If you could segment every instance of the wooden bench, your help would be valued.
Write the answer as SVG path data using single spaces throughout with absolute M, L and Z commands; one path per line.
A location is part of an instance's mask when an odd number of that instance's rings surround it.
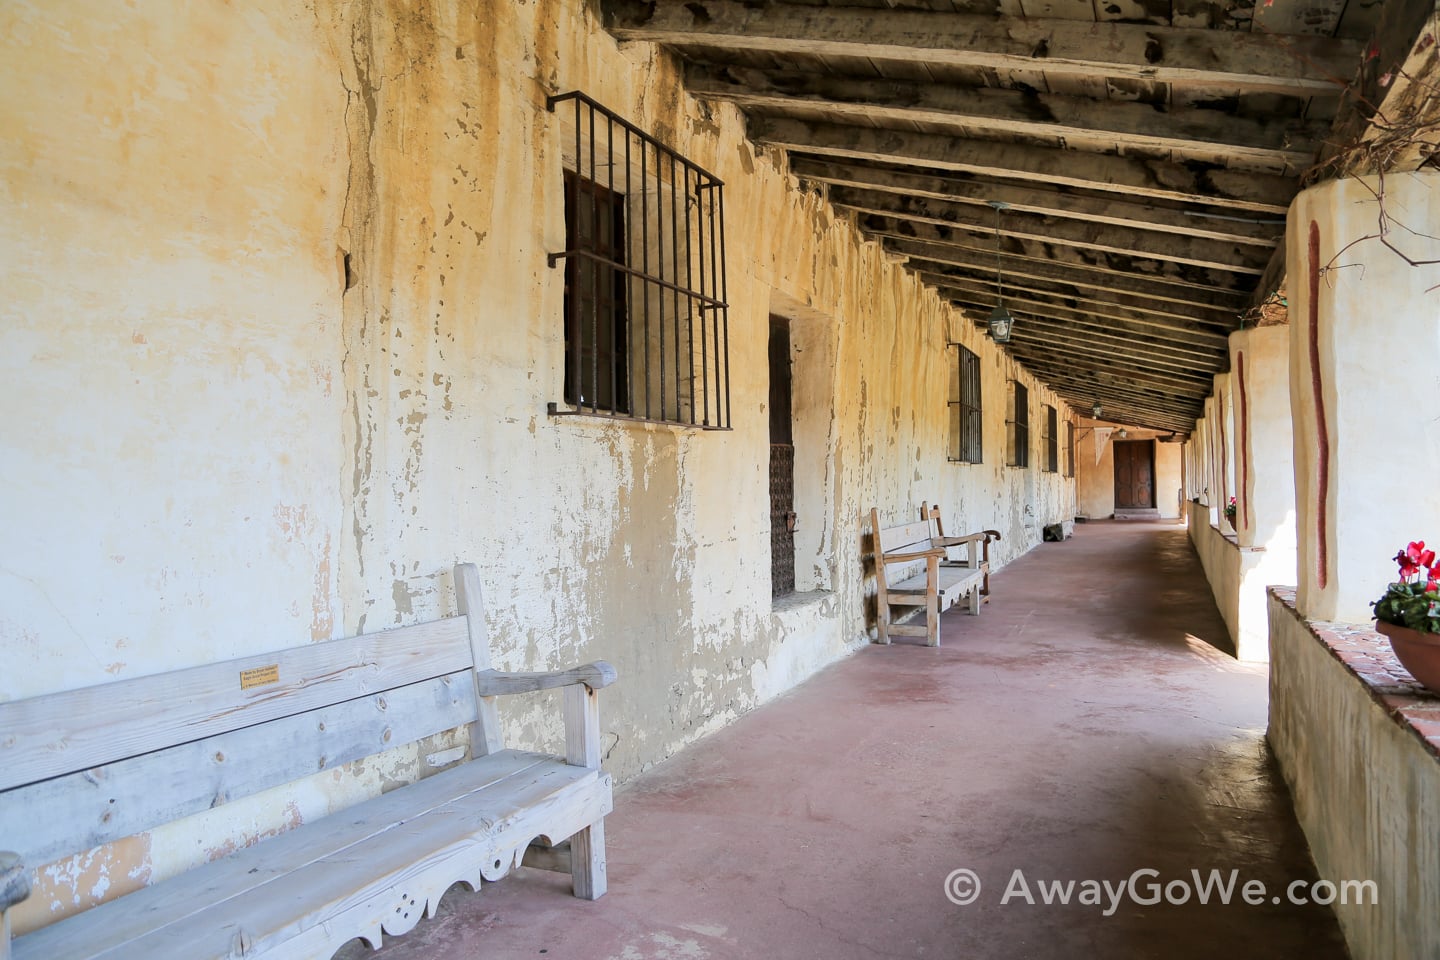
M 929 646 L 939 646 L 939 614 L 968 596 L 970 612 L 978 615 L 984 573 L 979 567 L 977 540 L 968 540 L 972 565 L 968 568 L 945 562 L 947 548 L 934 540 L 930 521 L 926 520 L 884 528 L 880 524 L 878 510 L 871 509 L 877 588 L 877 622 L 880 642 L 889 644 L 893 635 L 925 637 Z M 924 608 L 925 625 L 893 622 L 891 606 Z M 904 564 L 900 579 L 892 582 L 889 570 L 891 564 Z
M 978 564 L 983 573 L 981 599 L 983 603 L 988 603 L 990 598 L 990 562 L 989 545 L 992 540 L 997 541 L 1001 539 L 1000 531 L 991 529 L 956 537 L 946 537 L 939 507 L 930 505 L 922 502 L 921 519 L 933 522 L 933 538 L 936 544 L 947 548 L 947 558 L 942 562 L 942 566 L 949 565 L 968 568 L 974 568 L 975 562 L 972 548 L 965 558 L 956 560 L 949 559 L 948 548 L 967 545 L 974 541 L 979 541 L 981 552 Z
M 19 853 L 0 854 L 1 957 L 34 960 L 101 957 L 188 960 L 241 957 L 327 958 L 356 936 L 378 949 L 384 934 L 401 935 L 433 911 L 447 888 L 460 881 L 475 889 L 525 863 L 571 872 L 575 896 L 594 900 L 606 892 L 603 817 L 613 809 L 611 778 L 601 768 L 597 690 L 615 681 L 614 669 L 602 661 L 554 673 L 500 673 L 491 669 L 478 574 L 473 564 L 455 567 L 459 617 L 8 703 L 0 703 L 0 846 Z M 35 866 L 135 834 L 219 804 L 465 725 L 470 725 L 470 754 L 439 772 L 10 941 L 10 908 L 25 898 L 29 887 L 21 859 Z M 565 757 L 502 748 L 495 696 L 564 687 Z

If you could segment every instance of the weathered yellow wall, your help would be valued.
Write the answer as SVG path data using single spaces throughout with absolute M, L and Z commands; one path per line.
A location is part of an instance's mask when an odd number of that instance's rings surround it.
M 0 699 L 13 699 L 453 614 L 452 563 L 463 558 L 480 564 L 497 667 L 535 669 L 605 657 L 622 677 L 602 698 L 608 768 L 623 780 L 853 650 L 869 629 L 860 535 L 869 507 L 908 520 L 924 500 L 941 503 L 952 528 L 998 527 L 997 566 L 1039 542 L 1041 526 L 1075 514 L 1074 485 L 1057 474 L 1003 467 L 1006 376 L 1031 384 L 1032 421 L 1053 396 L 786 173 L 781 156 L 746 143 L 739 112 L 680 94 L 676 63 L 650 45 L 616 46 L 576 0 L 413 4 L 318 2 L 311 8 L 271 0 L 221 7 L 15 3 L 0 9 L 0 172 L 4 186 L 0 236 L 6 411 L 0 437 L 11 492 L 0 538 L 0 639 L 8 653 Z M 559 127 L 544 97 L 578 87 L 727 181 L 733 432 L 712 433 L 544 415 L 561 393 L 563 276 L 544 261 L 564 240 Z M 22 928 L 377 792 L 383 782 L 421 773 L 424 748 L 406 748 L 363 770 L 335 771 L 49 869 Z M 769 597 L 766 332 L 770 311 L 805 314 L 799 344 L 830 366 L 805 372 L 809 514 L 802 517 L 802 582 L 817 593 L 775 611 Z M 985 372 L 986 463 L 962 466 L 945 461 L 951 337 L 979 352 Z M 554 744 L 560 731 L 553 701 L 540 698 L 508 709 L 511 740 Z M 345 254 L 357 282 L 345 291 Z

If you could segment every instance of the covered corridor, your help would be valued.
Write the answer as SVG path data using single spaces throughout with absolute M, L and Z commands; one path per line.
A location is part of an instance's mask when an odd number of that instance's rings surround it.
M 1348 954 L 1329 908 L 1268 903 L 1294 881 L 1316 878 L 1285 789 L 1265 744 L 1266 669 L 1233 660 L 1222 621 L 1183 527 L 1168 523 L 1114 522 L 1080 525 L 1073 540 L 1040 547 L 996 575 L 994 598 L 977 619 L 956 610 L 944 616 L 942 647 L 870 646 L 631 782 L 618 793 L 609 825 L 611 890 L 598 904 L 572 898 L 567 877 L 526 869 L 475 894 L 452 889 L 438 916 L 380 952 L 388 960 L 450 960 L 482 956 L 639 959 L 756 957 L 1155 958 L 1275 957 L 1342 958 Z M 1096 879 L 1117 883 L 1147 867 L 1161 884 L 1216 869 L 1239 877 L 1231 905 L 1139 904 L 1046 906 L 1037 881 Z M 964 867 L 980 876 L 982 893 L 969 907 L 948 903 L 942 888 L 949 871 Z M 1265 884 L 1268 902 L 1250 907 L 1238 901 L 1246 880 Z M 1005 893 L 1015 870 L 1023 871 L 1035 905 Z M 371 956 L 357 944 L 340 957 Z

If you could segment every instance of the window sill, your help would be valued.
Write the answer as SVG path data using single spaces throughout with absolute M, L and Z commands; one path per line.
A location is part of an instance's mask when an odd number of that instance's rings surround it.
M 552 402 L 547 405 L 547 416 L 557 421 L 565 420 L 587 424 L 610 423 L 629 428 L 666 429 L 683 432 L 731 432 L 732 428 L 682 422 L 651 419 L 583 410 L 573 410 L 561 409 L 559 404 Z

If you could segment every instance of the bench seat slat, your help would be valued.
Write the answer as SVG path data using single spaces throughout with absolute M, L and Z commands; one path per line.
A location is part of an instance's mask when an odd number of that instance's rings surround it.
M 147 957 L 193 960 L 230 957 L 240 929 L 253 952 L 315 925 L 333 924 L 339 915 L 389 889 L 396 876 L 418 876 L 428 863 L 452 866 L 451 857 L 474 858 L 471 866 L 441 882 L 436 897 L 453 881 L 474 878 L 478 865 L 502 846 L 527 843 L 536 833 L 581 827 L 609 812 L 608 776 L 596 770 L 571 766 L 545 755 L 507 750 L 465 764 L 319 820 L 16 940 L 15 960 Z M 326 929 L 326 937 L 341 936 L 331 949 L 366 930 L 363 926 Z
M 938 589 L 940 594 L 948 596 L 962 594 L 972 585 L 979 582 L 983 577 L 982 571 L 956 566 L 943 566 L 939 568 L 938 581 Z M 889 587 L 890 592 L 912 595 L 923 595 L 927 589 L 927 576 L 922 573 L 906 579 L 895 585 Z M 899 597 L 891 602 L 903 602 Z
M 36 866 L 131 835 L 244 796 L 472 722 L 475 717 L 475 690 L 468 670 L 91 769 L 16 788 L 0 800 L 0 843 L 17 850 L 28 863 Z
M 0 765 L 0 790 L 81 770 L 469 668 L 471 660 L 466 617 L 456 617 L 357 637 L 332 641 L 23 700 L 0 703 L 0 718 L 5 762 Z M 242 682 L 245 671 L 257 671 Z

